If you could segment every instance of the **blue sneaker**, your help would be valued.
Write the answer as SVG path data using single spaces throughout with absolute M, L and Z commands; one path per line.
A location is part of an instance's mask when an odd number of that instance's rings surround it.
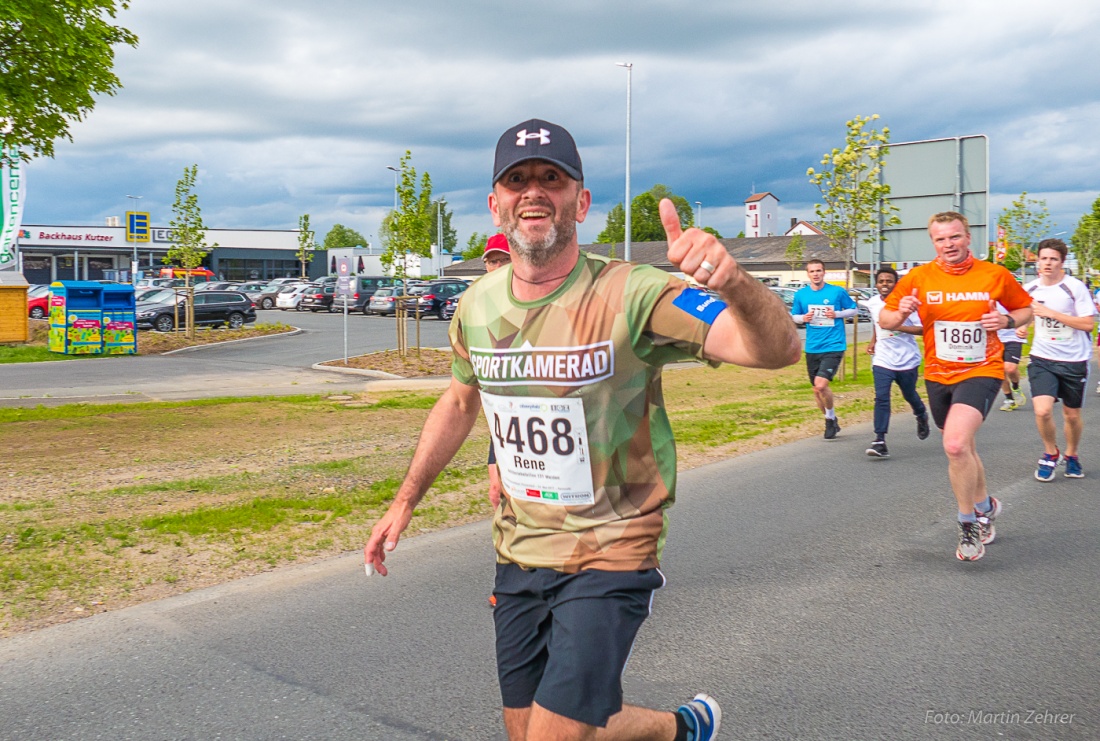
M 1036 480 L 1043 482 L 1048 482 L 1053 480 L 1055 476 L 1055 471 L 1060 459 L 1060 453 L 1050 454 L 1044 453 L 1038 463 L 1035 473 Z
M 704 693 L 699 693 L 689 702 L 679 707 L 677 711 L 684 719 L 689 728 L 689 741 L 710 741 L 715 738 L 721 722 L 721 710 L 716 700 L 712 697 Z
M 1078 456 L 1064 456 L 1065 466 L 1064 476 L 1070 478 L 1083 478 L 1084 475 Z

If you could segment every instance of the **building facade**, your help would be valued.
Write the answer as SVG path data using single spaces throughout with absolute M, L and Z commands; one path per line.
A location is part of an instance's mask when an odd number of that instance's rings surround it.
M 163 227 L 150 228 L 148 242 L 127 242 L 125 228 L 120 226 L 76 226 L 24 225 L 19 231 L 16 243 L 19 268 L 30 283 L 48 283 L 58 280 L 93 280 L 108 279 L 128 281 L 131 261 L 136 253 L 140 273 L 155 273 L 167 264 L 167 252 L 174 246 L 171 229 Z M 212 248 L 202 263 L 223 280 L 247 280 L 297 276 L 301 274 L 301 266 L 296 256 L 298 249 L 298 230 L 253 230 L 207 229 L 206 241 Z M 328 273 L 324 258 L 311 262 L 307 267 L 307 276 L 318 277 Z
M 745 226 L 744 233 L 746 238 L 772 237 L 779 234 L 778 213 L 779 198 L 768 192 L 751 195 L 745 202 Z

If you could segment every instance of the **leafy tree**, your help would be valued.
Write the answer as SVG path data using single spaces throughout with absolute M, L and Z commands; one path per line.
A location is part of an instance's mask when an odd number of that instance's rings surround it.
M 694 211 L 684 197 L 673 194 L 667 186 L 657 183 L 649 190 L 632 198 L 631 215 L 631 237 L 634 242 L 661 241 L 665 239 L 665 232 L 658 213 L 658 203 L 664 198 L 669 198 L 674 204 L 684 227 L 694 226 Z M 621 201 L 609 211 L 605 227 L 596 238 L 596 243 L 613 243 L 625 241 L 625 210 Z
M 702 227 L 702 231 L 710 234 L 714 236 L 718 239 L 723 239 L 722 235 L 718 232 L 715 228 L 707 226 L 708 227 Z
M 805 258 L 805 240 L 801 234 L 795 234 L 788 244 L 785 253 L 785 260 L 791 268 L 792 271 L 796 271 L 803 265 Z
M 113 72 L 115 46 L 121 44 L 137 47 L 138 37 L 128 30 L 111 24 L 118 10 L 129 8 L 129 0 L 88 0 L 53 2 L 38 0 L 4 0 L 0 23 L 0 117 L 11 129 L 2 136 L 8 146 L 21 149 L 24 161 L 38 155 L 53 156 L 55 139 L 71 139 L 70 124 L 81 120 L 94 108 L 96 95 L 114 95 L 122 85 Z
M 1045 200 L 1029 199 L 1026 190 L 1006 208 L 1002 210 L 997 222 L 1004 232 L 1004 238 L 1008 246 L 1006 257 L 1006 268 L 1011 257 L 1019 260 L 1019 265 L 1008 268 L 1013 271 L 1018 267 L 1025 270 L 1028 259 L 1035 260 L 1028 254 L 1033 245 L 1045 237 L 1050 228 L 1050 219 Z
M 737 238 L 745 238 L 745 234 L 744 230 L 742 230 L 738 233 Z
M 898 209 L 889 203 L 890 187 L 881 181 L 880 175 L 888 152 L 889 128 L 884 126 L 881 132 L 867 126 L 879 117 L 877 113 L 871 116 L 857 116 L 846 123 L 847 132 L 844 149 L 834 149 L 822 157 L 820 172 L 811 167 L 807 172 L 810 182 L 819 188 L 824 203 L 814 205 L 820 228 L 830 238 L 830 246 L 843 254 L 846 268 L 846 286 L 852 286 L 851 268 L 860 231 L 868 232 L 862 241 L 870 245 L 874 243 L 873 229 L 901 224 L 895 213 Z M 856 348 L 857 342 L 852 342 L 853 376 L 858 377 Z
M 337 223 L 329 230 L 324 239 L 322 246 L 324 250 L 346 248 L 363 247 L 367 245 L 367 241 L 362 234 L 355 230 Z
M 172 262 L 187 270 L 192 270 L 201 266 L 203 258 L 213 249 L 217 248 L 218 244 L 206 245 L 206 233 L 197 196 L 193 191 L 197 177 L 197 163 L 190 168 L 185 167 L 183 177 L 178 181 L 175 192 L 175 200 L 172 208 L 173 216 L 169 223 L 172 232 L 173 246 L 167 251 L 166 262 Z M 188 298 L 185 318 L 186 336 L 190 339 L 194 339 L 194 313 L 193 304 L 194 290 L 190 274 L 185 274 L 185 288 Z
M 299 219 L 299 235 L 298 239 L 299 247 L 296 253 L 296 256 L 301 265 L 301 278 L 307 277 L 307 265 L 312 261 L 313 253 L 316 248 L 315 237 L 314 231 L 310 229 L 310 218 L 309 214 L 302 214 Z
M 400 161 L 400 177 L 397 192 L 399 206 L 387 228 L 380 229 L 380 239 L 384 248 L 381 261 L 386 270 L 392 270 L 395 277 L 401 278 L 405 276 L 405 255 L 412 254 L 428 258 L 431 253 L 431 226 L 436 218 L 432 200 L 432 189 L 430 176 L 426 171 L 421 177 L 418 191 L 416 170 L 411 165 L 412 153 L 407 149 Z
M 1097 268 L 1097 263 L 1100 256 L 1100 197 L 1093 204 L 1092 211 L 1083 215 L 1076 225 L 1071 241 L 1072 247 L 1081 269 L 1083 279 L 1089 270 Z
M 482 234 L 475 232 L 468 238 L 467 247 L 462 253 L 463 260 L 471 260 L 483 256 L 489 238 L 491 235 L 487 233 Z

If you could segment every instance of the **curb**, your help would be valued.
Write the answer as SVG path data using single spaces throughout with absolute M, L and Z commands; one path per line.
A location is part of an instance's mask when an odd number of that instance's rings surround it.
M 238 343 L 275 338 L 289 337 L 305 332 L 300 328 L 293 328 L 292 331 L 275 334 L 231 340 L 227 340 L 177 349 L 157 354 L 161 356 L 165 356 L 189 352 L 198 351 L 210 347 L 215 347 Z

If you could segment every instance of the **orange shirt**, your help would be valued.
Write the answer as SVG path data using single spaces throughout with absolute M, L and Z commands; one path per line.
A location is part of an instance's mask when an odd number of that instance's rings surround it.
M 885 308 L 896 312 L 902 296 L 911 295 L 914 288 L 921 303 L 917 312 L 923 325 L 926 380 L 949 384 L 976 377 L 1004 378 L 1003 347 L 995 332 L 988 333 L 980 329 L 980 317 L 990 311 L 989 300 L 998 302 L 1010 311 L 1029 306 L 1032 299 L 1005 267 L 976 259 L 974 264 L 964 275 L 947 274 L 933 262 L 917 267 L 901 278 L 886 300 Z

